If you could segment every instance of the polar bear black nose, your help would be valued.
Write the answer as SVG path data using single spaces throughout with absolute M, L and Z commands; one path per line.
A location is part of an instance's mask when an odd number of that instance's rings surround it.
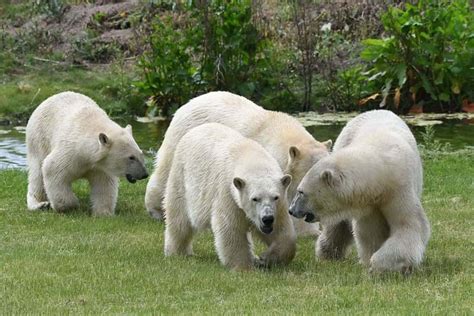
M 270 215 L 267 215 L 262 217 L 262 221 L 265 226 L 271 226 L 273 224 L 274 220 L 274 216 Z

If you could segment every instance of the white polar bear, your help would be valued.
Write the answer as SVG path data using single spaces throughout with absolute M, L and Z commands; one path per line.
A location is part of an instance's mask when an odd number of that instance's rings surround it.
M 145 203 L 148 211 L 152 217 L 159 219 L 163 217 L 162 201 L 176 146 L 183 135 L 192 128 L 205 123 L 219 123 L 234 129 L 245 137 L 255 140 L 265 148 L 277 161 L 284 172 L 292 176 L 293 180 L 288 190 L 288 196 L 291 200 L 296 192 L 296 187 L 305 174 L 316 161 L 328 154 L 328 150 L 331 146 L 331 141 L 321 143 L 315 140 L 296 119 L 284 113 L 268 111 L 245 98 L 228 92 L 212 92 L 200 96 L 193 99 L 178 109 L 166 133 L 162 144 L 156 156 L 155 169 L 148 183 L 145 198 Z M 319 233 L 317 225 L 294 219 L 298 235 L 315 235 Z
M 345 127 L 336 141 L 332 154 L 322 159 L 312 167 L 300 183 L 297 194 L 290 207 L 290 213 L 297 217 L 301 217 L 313 212 L 322 219 L 323 231 L 317 243 L 317 256 L 324 258 L 342 258 L 350 240 L 347 222 L 340 222 L 341 219 L 353 219 L 353 232 L 361 263 L 370 266 L 371 271 L 394 271 L 409 272 L 421 262 L 430 234 L 430 226 L 421 203 L 422 187 L 423 182 L 422 165 L 415 139 L 408 127 L 401 119 L 390 111 L 379 110 L 364 113 L 351 120 Z
M 78 199 L 74 194 L 71 186 L 73 181 L 80 178 L 85 178 L 90 182 L 92 206 L 94 215 L 110 215 L 114 213 L 118 191 L 118 177 L 125 176 L 130 183 L 147 177 L 143 154 L 133 138 L 131 127 L 122 128 L 110 119 L 104 111 L 92 100 L 84 95 L 72 92 L 63 92 L 50 97 L 38 106 L 31 116 L 26 128 L 27 158 L 29 171 L 27 201 L 28 209 L 35 210 L 46 208 L 50 206 L 57 211 L 61 211 L 78 206 Z
M 245 270 L 257 265 L 287 264 L 294 258 L 296 247 L 296 234 L 288 211 L 287 188 L 291 181 L 291 175 L 284 175 L 275 159 L 256 142 L 246 138 L 234 130 L 217 123 L 202 124 L 191 130 L 182 138 L 177 146 L 166 188 L 164 201 L 166 229 L 165 234 L 165 255 L 192 255 L 192 238 L 195 233 L 211 226 L 214 235 L 216 249 L 221 263 L 233 269 Z M 252 251 L 252 243 L 249 231 L 257 234 L 270 248 L 257 260 Z

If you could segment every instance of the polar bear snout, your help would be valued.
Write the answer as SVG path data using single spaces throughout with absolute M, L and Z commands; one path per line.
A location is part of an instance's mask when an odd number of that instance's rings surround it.
M 273 224 L 275 219 L 274 216 L 274 209 L 270 206 L 264 206 L 263 211 L 262 209 L 260 221 L 261 222 L 260 229 L 263 233 L 268 234 L 270 234 L 273 230 Z
M 290 215 L 291 215 L 297 218 L 305 218 L 305 221 L 311 223 L 315 222 L 319 220 L 318 216 L 311 210 L 309 209 L 308 205 L 307 198 L 303 192 L 299 191 L 294 198 L 290 205 L 289 210 Z
M 274 221 L 274 216 L 272 215 L 266 215 L 268 216 L 264 216 L 262 217 L 262 221 L 264 225 L 265 226 L 272 226 L 272 225 Z
M 125 175 L 127 180 L 131 183 L 135 183 L 137 180 L 141 180 L 146 178 L 148 177 L 148 173 L 144 165 L 140 161 L 135 159 L 136 160 L 130 160 L 127 166 L 127 170 Z

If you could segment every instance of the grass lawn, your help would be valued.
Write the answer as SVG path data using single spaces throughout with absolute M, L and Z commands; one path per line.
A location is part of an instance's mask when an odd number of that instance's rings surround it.
M 136 114 L 143 111 L 144 107 L 143 99 L 134 98 L 129 87 L 133 72 L 128 73 L 120 72 L 118 67 L 108 66 L 103 69 L 88 69 L 73 67 L 58 67 L 52 71 L 56 66 L 36 65 L 33 70 L 18 71 L 20 73 L 1 76 L 0 70 L 0 118 L 25 121 L 39 104 L 47 98 L 57 93 L 65 91 L 72 91 L 82 93 L 90 97 L 100 105 L 109 115 L 124 114 Z
M 288 267 L 242 273 L 229 271 L 219 264 L 209 232 L 195 239 L 195 256 L 190 258 L 164 258 L 163 253 L 163 237 L 164 225 L 153 221 L 145 214 L 143 199 L 146 183 L 142 181 L 134 185 L 122 182 L 117 209 L 118 215 L 112 218 L 94 218 L 89 215 L 87 186 L 81 182 L 75 187 L 84 208 L 68 214 L 58 214 L 52 211 L 33 213 L 26 211 L 26 172 L 11 170 L 0 171 L 0 314 L 58 314 L 147 313 L 244 314 L 355 314 L 473 314 L 474 216 L 474 154 L 441 156 L 425 160 L 425 184 L 424 205 L 432 226 L 432 236 L 423 266 L 408 278 L 398 275 L 372 276 L 358 264 L 354 252 L 343 262 L 322 262 L 315 259 L 313 239 L 299 240 L 297 256 Z

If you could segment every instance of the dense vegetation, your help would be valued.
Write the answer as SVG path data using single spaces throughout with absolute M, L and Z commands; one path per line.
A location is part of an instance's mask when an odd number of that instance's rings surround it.
M 60 89 L 75 89 L 89 94 L 98 100 L 112 114 L 124 113 L 168 116 L 191 97 L 212 90 L 228 90 L 248 97 L 267 108 L 291 112 L 312 110 L 329 111 L 361 110 L 383 107 L 402 113 L 412 110 L 452 112 L 474 103 L 474 14 L 468 0 L 379 1 L 375 4 L 365 1 L 338 2 L 293 0 L 273 2 L 263 0 L 227 1 L 220 0 L 182 1 L 152 0 L 135 3 L 127 1 L 89 1 L 57 0 L 23 2 L 0 0 L 0 91 L 9 96 L 7 104 L 2 106 L 0 115 L 24 117 L 44 98 Z M 57 90 L 37 82 L 52 82 L 47 74 L 52 72 L 54 77 L 76 82 L 71 73 L 90 78 L 88 84 L 97 88 L 85 90 L 78 85 L 57 84 Z

